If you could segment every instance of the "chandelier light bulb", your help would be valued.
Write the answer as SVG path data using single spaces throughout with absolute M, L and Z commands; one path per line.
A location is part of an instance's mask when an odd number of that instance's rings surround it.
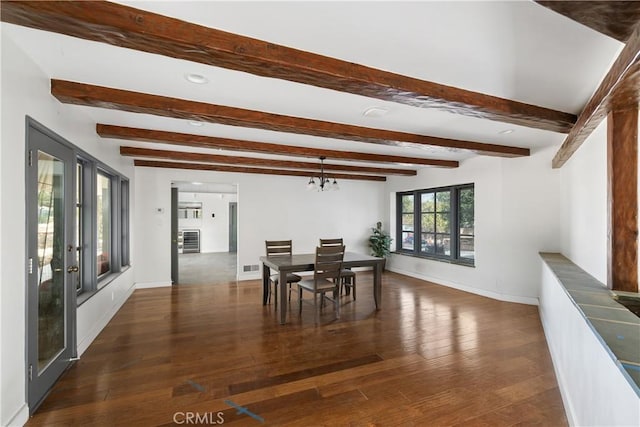
M 312 190 L 316 189 L 317 186 L 313 178 L 310 178 L 309 183 L 308 181 L 307 187 L 306 187 L 308 191 L 312 191 Z

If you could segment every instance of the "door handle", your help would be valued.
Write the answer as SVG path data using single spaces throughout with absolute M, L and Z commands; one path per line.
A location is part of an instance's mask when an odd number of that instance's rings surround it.
M 69 268 L 68 266 L 67 272 L 69 273 L 78 272 L 79 270 L 78 266 L 70 266 Z

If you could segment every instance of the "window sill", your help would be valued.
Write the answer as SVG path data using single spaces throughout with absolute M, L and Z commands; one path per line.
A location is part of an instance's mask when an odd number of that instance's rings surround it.
M 90 299 L 95 295 L 99 293 L 102 289 L 106 288 L 109 284 L 118 278 L 119 276 L 130 268 L 130 266 L 123 266 L 119 272 L 112 273 L 105 276 L 101 278 L 97 285 L 98 287 L 97 289 L 83 292 L 76 297 L 76 306 L 78 307 Z
M 417 255 L 417 254 L 398 251 L 393 251 L 392 254 L 428 260 L 463 266 L 468 267 L 475 268 L 475 261 L 459 260 L 444 258 L 439 257 L 435 256 Z

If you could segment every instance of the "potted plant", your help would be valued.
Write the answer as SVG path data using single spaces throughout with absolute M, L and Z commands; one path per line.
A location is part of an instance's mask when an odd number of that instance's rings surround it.
M 383 271 L 386 263 L 386 258 L 390 251 L 390 247 L 392 240 L 391 236 L 385 232 L 382 228 L 382 222 L 377 222 L 376 227 L 372 229 L 373 234 L 369 238 L 369 245 L 373 256 L 384 258 L 385 260 L 383 263 Z

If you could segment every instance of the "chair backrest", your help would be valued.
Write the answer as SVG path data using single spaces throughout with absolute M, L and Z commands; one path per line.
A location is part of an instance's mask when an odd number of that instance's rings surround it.
M 335 280 L 336 283 L 339 283 L 340 276 L 345 250 L 345 245 L 339 246 L 317 247 L 316 250 L 315 266 L 314 271 L 314 278 L 316 282 L 321 279 Z
M 343 243 L 343 239 L 341 238 L 337 238 L 335 239 L 320 239 L 320 247 L 343 246 L 344 245 Z
M 266 249 L 266 256 L 292 256 L 292 240 L 282 240 L 280 241 L 265 241 Z

